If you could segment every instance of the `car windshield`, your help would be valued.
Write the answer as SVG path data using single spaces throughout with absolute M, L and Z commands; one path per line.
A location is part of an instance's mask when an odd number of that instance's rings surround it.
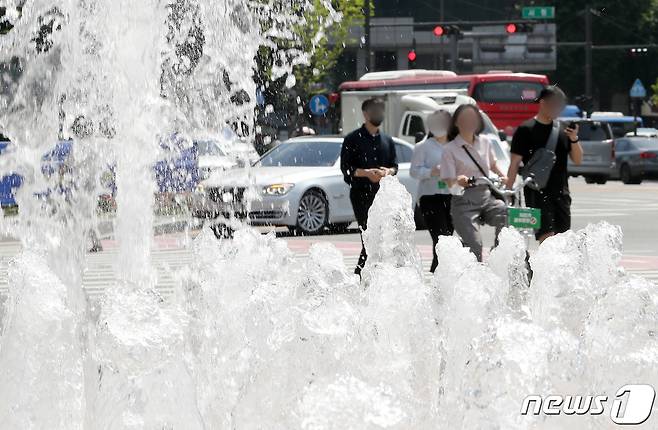
M 221 156 L 225 155 L 219 147 L 217 143 L 213 141 L 196 141 L 195 144 L 197 148 L 197 154 L 200 156 Z
M 610 133 L 608 127 L 604 124 L 597 122 L 587 122 L 583 123 L 580 123 L 579 132 L 579 139 L 582 141 L 602 141 L 607 140 L 611 138 Z
M 498 135 L 498 131 L 497 129 L 487 114 L 483 112 L 481 112 L 484 122 L 484 131 L 482 131 L 486 134 L 489 134 Z
M 626 134 L 635 130 L 635 124 L 632 122 L 609 122 L 610 126 L 612 130 L 614 137 L 618 138 L 619 137 L 624 137 Z
M 503 161 L 508 159 L 509 157 L 498 141 L 492 141 L 492 145 L 495 153 L 496 159 L 499 161 Z
M 262 157 L 257 164 L 259 166 L 285 166 L 308 167 L 316 167 L 333 166 L 339 157 L 341 146 L 341 142 L 313 141 L 300 141 L 296 142 L 285 142 L 280 144 Z

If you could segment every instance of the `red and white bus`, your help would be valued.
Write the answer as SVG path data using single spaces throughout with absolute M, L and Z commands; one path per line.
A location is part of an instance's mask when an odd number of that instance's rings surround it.
M 340 85 L 340 91 L 361 91 L 419 89 L 459 89 L 468 91 L 468 95 L 475 99 L 482 111 L 486 112 L 498 129 L 502 130 L 509 135 L 524 121 L 534 116 L 538 110 L 536 98 L 543 87 L 549 84 L 548 76 L 502 71 L 494 71 L 484 74 L 459 75 L 449 71 L 410 70 L 406 71 L 376 72 L 366 74 L 358 81 L 345 82 Z

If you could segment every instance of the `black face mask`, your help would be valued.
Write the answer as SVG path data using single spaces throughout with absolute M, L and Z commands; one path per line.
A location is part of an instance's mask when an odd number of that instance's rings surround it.
M 376 114 L 371 116 L 369 122 L 373 125 L 377 127 L 378 127 L 383 123 L 384 119 L 383 115 L 380 115 Z

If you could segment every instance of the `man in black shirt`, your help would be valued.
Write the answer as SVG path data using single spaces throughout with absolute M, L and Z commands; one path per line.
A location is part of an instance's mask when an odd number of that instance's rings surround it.
M 379 128 L 384 119 L 385 109 L 384 101 L 378 99 L 369 99 L 362 103 L 362 110 L 365 121 L 362 127 L 354 131 L 345 137 L 341 151 L 341 169 L 345 181 L 350 187 L 350 198 L 357 223 L 362 231 L 367 228 L 368 213 L 379 187 L 379 181 L 385 176 L 397 174 L 397 161 L 394 140 L 390 137 L 380 132 Z M 362 250 L 355 271 L 359 276 L 368 256 L 362 238 Z
M 553 235 L 567 231 L 571 228 L 571 200 L 568 183 L 568 173 L 567 169 L 568 157 L 576 164 L 581 164 L 583 155 L 583 151 L 578 139 L 578 125 L 573 128 L 560 129 L 555 153 L 556 159 L 546 186 L 539 191 L 526 187 L 525 194 L 527 206 L 541 209 L 541 227 L 536 233 L 536 239 L 541 242 Z M 538 97 L 539 105 L 539 111 L 536 117 L 523 123 L 515 132 L 511 147 L 512 156 L 508 176 L 508 189 L 513 187 L 521 162 L 527 164 L 537 149 L 546 147 L 553 128 L 554 121 L 558 118 L 566 103 L 566 96 L 557 86 L 550 86 L 543 89 Z

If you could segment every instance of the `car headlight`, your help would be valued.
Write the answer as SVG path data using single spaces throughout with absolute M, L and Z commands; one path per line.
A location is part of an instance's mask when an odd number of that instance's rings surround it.
M 269 185 L 263 188 L 263 194 L 267 195 L 276 196 L 281 196 L 287 194 L 294 186 L 294 184 L 288 183 L 282 184 L 275 184 Z

